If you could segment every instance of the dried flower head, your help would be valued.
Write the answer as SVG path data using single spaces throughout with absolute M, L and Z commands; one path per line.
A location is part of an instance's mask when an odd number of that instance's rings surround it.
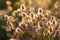
M 35 15 L 34 12 L 30 12 L 29 16 L 31 19 L 35 19 Z
M 52 24 L 52 22 L 51 21 L 47 21 L 46 25 L 49 26 L 53 25 Z
M 56 20 L 56 17 L 55 16 L 51 16 L 51 20 Z
M 42 8 L 38 8 L 38 14 L 42 14 L 43 13 L 43 9 Z
M 44 27 L 44 26 L 42 22 L 38 22 L 38 30 L 39 30 Z
M 20 9 L 17 9 L 17 13 L 20 13 Z
M 18 26 L 15 31 L 17 33 L 19 33 L 21 30 Z
M 8 15 L 4 15 L 4 19 L 8 19 Z
M 11 22 L 14 22 L 14 18 L 11 16 L 10 15 L 8 20 Z
M 53 25 L 57 26 L 57 24 L 58 24 L 56 20 L 52 20 Z
M 44 27 L 43 22 L 38 22 L 38 26 L 43 27 Z
M 22 12 L 21 16 L 22 14 L 22 17 L 28 17 L 27 13 L 26 12 Z
M 24 5 L 23 3 L 20 7 L 20 8 L 22 11 L 26 11 L 25 3 Z

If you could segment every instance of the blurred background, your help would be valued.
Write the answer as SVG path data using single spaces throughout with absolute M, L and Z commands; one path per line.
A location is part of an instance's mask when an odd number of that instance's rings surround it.
M 51 10 L 53 15 L 57 16 L 59 19 L 60 15 L 60 0 L 0 0 L 0 10 L 5 10 L 6 11 L 8 9 L 13 11 L 14 10 L 18 9 L 22 3 L 25 3 L 27 7 L 28 6 L 32 6 L 36 8 L 39 7 L 46 9 L 47 9 Z
M 9 39 L 6 34 L 7 33 L 5 29 L 1 27 L 7 23 L 4 22 L 7 22 L 3 20 L 3 16 L 7 14 L 7 15 L 11 16 L 14 11 L 20 8 L 21 4 L 25 4 L 27 8 L 28 8 L 32 7 L 31 6 L 35 8 L 36 12 L 39 7 L 42 8 L 44 9 L 42 10 L 50 10 L 51 11 L 51 15 L 56 17 L 60 23 L 60 0 L 0 0 L 0 40 L 3 40 L 1 39 L 6 40 L 4 39 L 8 40 Z M 21 40 L 25 40 L 21 37 L 19 37 L 23 39 Z M 50 40 L 48 39 L 43 39 L 46 40 Z M 30 40 L 34 40 L 36 39 L 32 39 Z M 38 39 L 39 40 L 38 37 L 36 40 Z M 12 34 L 11 31 L 10 33 Z M 27 9 L 27 10 L 28 10 L 29 9 Z M 12 30 L 12 32 L 13 32 L 13 31 Z M 27 33 L 26 32 L 26 34 L 27 34 Z M 26 40 L 27 40 L 27 39 L 26 38 Z M 41 38 L 41 40 L 42 40 L 42 39 Z M 55 40 L 55 39 L 54 38 L 54 40 Z

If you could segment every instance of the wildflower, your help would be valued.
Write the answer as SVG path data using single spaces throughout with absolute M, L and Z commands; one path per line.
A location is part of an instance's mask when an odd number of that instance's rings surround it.
M 4 15 L 4 19 L 8 20 L 6 19 L 8 19 L 8 15 Z
M 35 19 L 35 15 L 32 11 L 29 16 L 30 18 Z
M 20 9 L 17 9 L 17 13 L 20 13 Z
M 22 12 L 22 17 L 28 17 L 27 13 L 26 12 Z
M 17 33 L 19 33 L 21 30 L 18 26 L 15 31 Z
M 55 20 L 57 19 L 53 16 L 51 16 L 51 20 Z
M 26 11 L 25 3 L 24 5 L 23 3 L 20 7 L 20 8 L 22 11 Z
M 39 30 L 44 27 L 42 22 L 38 22 L 38 28 Z
M 54 31 L 53 30 L 53 28 L 50 28 L 50 32 Z
M 21 25 L 25 22 L 18 22 L 18 24 L 21 28 Z
M 43 18 L 43 9 L 41 8 L 39 8 L 37 13 L 36 16 L 37 17 Z
M 43 16 L 44 15 L 40 14 L 40 18 L 43 18 Z
M 9 16 L 9 21 L 14 22 L 14 18 L 11 16 Z
M 22 12 L 21 12 L 20 8 L 18 8 L 16 14 L 16 16 L 22 16 Z
M 57 26 L 57 21 L 56 20 L 52 20 L 53 25 Z
M 59 35 L 59 31 L 57 30 L 56 30 L 53 36 L 55 37 Z
M 48 26 L 52 25 L 52 22 L 51 21 L 47 21 L 46 25 Z
M 44 27 L 43 23 L 42 22 L 38 22 L 38 26 L 43 27 Z
M 13 24 L 14 23 L 12 23 L 8 21 L 7 20 L 7 25 L 11 27 L 11 29 L 13 29 L 14 31 L 15 28 Z
M 43 9 L 42 8 L 38 8 L 38 13 L 36 14 L 42 14 L 43 13 Z

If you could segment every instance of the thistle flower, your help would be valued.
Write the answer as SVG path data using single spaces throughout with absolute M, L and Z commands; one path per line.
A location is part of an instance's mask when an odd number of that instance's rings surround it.
M 17 12 L 18 13 L 20 13 L 20 9 L 18 7 Z
M 22 17 L 28 17 L 27 13 L 26 12 L 22 12 Z
M 14 18 L 11 16 L 9 16 L 9 21 L 14 22 Z
M 38 10 L 37 14 L 42 14 L 43 13 L 43 9 L 42 8 L 38 8 Z
M 23 20 L 22 22 L 18 22 L 19 27 L 21 27 L 22 24 L 24 24 Z
M 6 19 L 8 19 L 8 15 L 4 15 L 4 19 L 8 20 Z
M 38 26 L 43 27 L 44 27 L 43 22 L 38 22 Z
M 31 11 L 29 16 L 31 19 L 35 19 L 35 14 L 32 12 Z
M 60 31 L 56 30 L 53 36 L 55 36 L 53 37 L 59 36 L 59 32 Z
M 20 22 L 19 27 L 23 30 L 29 26 L 25 23 L 21 23 Z
M 43 14 L 40 14 L 39 17 L 42 18 L 43 18 Z
M 51 15 L 51 20 L 56 20 L 56 17 L 52 16 Z
M 57 21 L 56 20 L 52 20 L 53 25 L 57 26 Z
M 38 22 L 38 28 L 39 30 L 44 27 L 43 23 L 42 22 Z
M 50 33 L 53 32 L 53 28 L 50 28 Z
M 15 31 L 17 33 L 19 33 L 21 30 L 18 26 Z
M 12 23 L 8 21 L 7 20 L 7 25 L 11 27 L 11 29 L 13 29 L 14 31 L 15 28 L 13 24 L 14 23 Z
M 23 4 L 20 6 L 20 10 L 25 11 L 26 11 L 26 9 L 25 4 Z
M 47 21 L 46 25 L 49 26 L 53 25 L 52 24 L 52 22 L 51 21 Z

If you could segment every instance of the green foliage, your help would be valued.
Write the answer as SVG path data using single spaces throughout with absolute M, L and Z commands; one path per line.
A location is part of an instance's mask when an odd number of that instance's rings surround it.
M 20 8 L 20 2 L 16 1 L 13 5 L 13 9 L 15 10 L 19 8 Z
M 0 20 L 0 40 L 7 40 L 8 38 L 6 34 L 6 32 L 4 28 L 1 27 L 6 24 L 4 20 Z
M 6 9 L 6 7 L 7 7 L 5 2 L 7 1 L 5 0 L 0 0 L 0 9 Z

